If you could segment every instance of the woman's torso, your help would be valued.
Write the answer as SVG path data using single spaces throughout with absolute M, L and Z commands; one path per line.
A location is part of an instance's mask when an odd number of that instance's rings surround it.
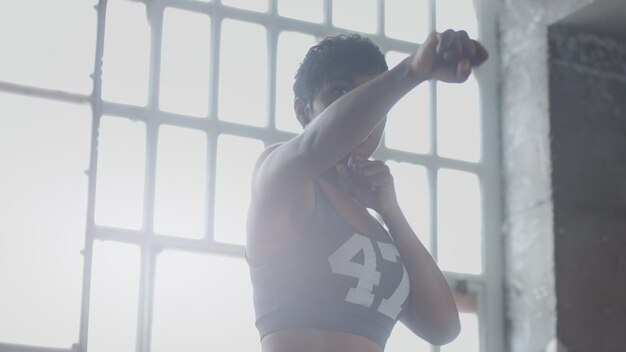
M 247 251 L 248 258 L 259 262 L 271 257 L 285 249 L 293 241 L 306 241 L 306 238 L 293 238 L 301 234 L 304 227 L 311 226 L 309 220 L 320 221 L 317 209 L 322 201 L 344 221 L 348 228 L 367 237 L 374 243 L 391 242 L 389 236 L 382 226 L 363 208 L 358 205 L 329 182 L 317 180 L 311 183 L 310 191 L 306 192 L 301 202 L 296 202 L 306 209 L 291 209 L 295 213 L 302 211 L 306 215 L 291 217 L 292 221 L 284 226 L 284 233 L 280 234 L 273 233 L 269 240 L 260 245 L 248 244 Z M 350 351 L 369 352 L 378 352 L 383 351 L 381 345 L 372 339 L 354 333 L 307 327 L 289 329 L 283 329 L 269 333 L 262 340 L 262 352 L 289 352 L 293 351 L 310 352 Z M 261 222 L 257 223 L 257 228 L 281 228 L 275 224 L 276 219 L 267 219 L 267 227 Z M 307 209 L 307 205 L 313 204 L 313 208 Z M 259 233 L 255 236 L 263 236 L 267 234 Z M 260 243 L 255 241 L 251 243 Z

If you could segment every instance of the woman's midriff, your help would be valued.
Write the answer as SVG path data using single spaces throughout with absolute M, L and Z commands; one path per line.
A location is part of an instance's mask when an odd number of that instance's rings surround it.
M 299 328 L 279 331 L 271 333 L 264 337 L 262 341 L 262 352 L 292 352 L 294 351 L 303 352 L 382 352 L 382 348 L 374 341 L 365 337 L 347 332 L 333 331 L 311 328 Z

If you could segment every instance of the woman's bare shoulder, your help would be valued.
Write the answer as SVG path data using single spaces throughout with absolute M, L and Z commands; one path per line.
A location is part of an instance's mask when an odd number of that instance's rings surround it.
M 309 219 L 315 204 L 315 192 L 312 180 L 306 184 L 300 194 L 294 195 L 295 200 L 289 204 L 284 204 L 269 197 L 260 196 L 263 190 L 253 190 L 247 220 L 247 252 L 250 257 L 260 257 L 276 248 L 280 248 L 286 243 L 292 241 Z M 283 143 L 277 143 L 266 148 L 259 156 L 253 174 L 253 178 L 265 159 Z
M 282 142 L 278 143 L 276 143 L 269 146 L 264 149 L 258 157 L 254 168 L 254 173 L 256 174 L 260 165 L 266 160 L 269 156 L 273 152 L 284 143 Z

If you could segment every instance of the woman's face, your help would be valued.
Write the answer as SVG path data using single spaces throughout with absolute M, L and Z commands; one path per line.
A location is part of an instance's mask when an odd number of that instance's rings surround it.
M 309 122 L 316 117 L 336 100 L 351 90 L 368 81 L 377 76 L 378 73 L 370 75 L 349 75 L 339 73 L 330 75 L 326 83 L 319 89 L 310 105 L 308 115 Z M 351 154 L 367 159 L 373 154 L 380 144 L 386 123 L 386 117 L 360 145 L 355 148 Z

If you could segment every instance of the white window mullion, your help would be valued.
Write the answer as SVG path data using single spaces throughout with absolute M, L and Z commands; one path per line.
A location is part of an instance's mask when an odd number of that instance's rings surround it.
M 95 199 L 97 175 L 98 155 L 98 134 L 102 112 L 102 70 L 105 33 L 107 0 L 101 0 L 94 8 L 97 13 L 96 45 L 95 52 L 94 69 L 91 77 L 93 82 L 93 86 L 91 95 L 92 113 L 92 123 L 89 168 L 86 173 L 88 177 L 87 207 L 85 237 L 85 247 L 82 253 L 84 258 L 81 312 L 81 321 L 79 333 L 79 340 L 76 348 L 80 351 L 86 351 L 88 344 L 91 292 L 93 254 L 93 250 L 95 230 Z

